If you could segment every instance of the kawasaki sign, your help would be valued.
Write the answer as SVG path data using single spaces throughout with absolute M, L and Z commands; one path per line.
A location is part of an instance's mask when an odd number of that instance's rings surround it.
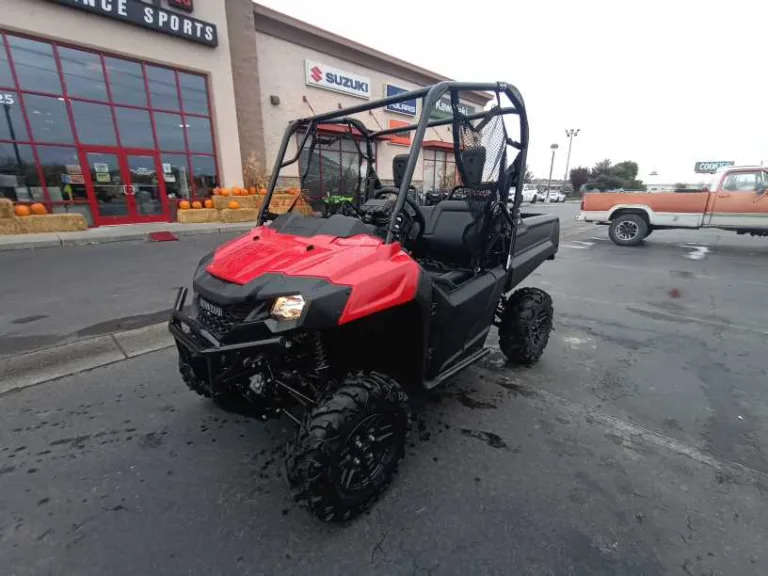
M 694 170 L 697 173 L 712 173 L 716 172 L 719 168 L 726 167 L 734 165 L 734 161 L 706 161 L 702 162 L 696 162 Z
M 308 86 L 337 92 L 353 96 L 364 99 L 370 99 L 371 95 L 371 83 L 370 78 L 349 72 L 314 61 L 309 60 L 305 60 L 305 81 Z
M 438 101 L 433 109 L 430 113 L 430 119 L 435 120 L 442 119 L 446 119 L 452 116 L 451 103 L 450 97 L 443 97 Z M 462 103 L 458 103 L 458 111 L 465 116 L 475 113 L 475 108 L 471 106 Z

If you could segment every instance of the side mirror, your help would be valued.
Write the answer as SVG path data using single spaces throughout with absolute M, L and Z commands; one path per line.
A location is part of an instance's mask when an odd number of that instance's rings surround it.
M 764 182 L 757 182 L 755 190 L 758 195 L 760 195 L 765 194 L 768 189 L 768 185 Z

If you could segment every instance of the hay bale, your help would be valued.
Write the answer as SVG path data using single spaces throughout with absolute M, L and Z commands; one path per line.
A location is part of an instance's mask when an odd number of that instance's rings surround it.
M 177 222 L 182 223 L 206 223 L 219 221 L 219 211 L 212 208 L 209 209 L 205 208 L 197 209 L 179 210 L 177 213 Z
M 21 234 L 26 233 L 18 218 L 0 218 L 0 235 Z
M 77 231 L 86 230 L 88 226 L 86 221 L 83 215 L 78 213 L 70 213 L 66 214 L 30 215 L 19 219 L 24 230 L 28 233 L 41 233 L 54 232 Z
M 0 198 L 0 219 L 8 219 L 14 217 L 14 206 L 12 201 L 6 198 Z
M 295 212 L 301 213 L 305 216 L 312 216 L 314 212 L 310 204 L 306 198 L 304 194 L 301 194 L 295 204 L 293 210 Z
M 219 210 L 221 221 L 227 223 L 237 223 L 255 221 L 258 217 L 259 210 L 255 208 L 242 208 L 234 210 L 227 209 Z
M 275 193 L 270 201 L 269 212 L 276 214 L 285 214 L 293 207 L 297 200 L 297 194 L 281 193 Z
M 241 208 L 260 208 L 263 198 L 264 197 L 257 195 L 251 196 L 213 196 L 214 207 L 218 210 L 228 209 L 228 206 L 231 201 L 237 201 Z

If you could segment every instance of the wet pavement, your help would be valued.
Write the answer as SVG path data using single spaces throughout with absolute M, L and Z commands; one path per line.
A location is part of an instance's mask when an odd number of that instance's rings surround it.
M 0 253 L 0 293 L 3 305 L 0 311 L 0 357 L 76 341 L 99 335 L 146 326 L 167 320 L 177 287 L 189 285 L 197 264 L 204 255 L 236 234 L 224 233 L 179 238 L 176 242 L 153 243 L 137 241 Z
M 417 420 L 404 464 L 392 488 L 369 514 L 342 526 L 321 524 L 291 502 L 286 489 L 282 462 L 285 444 L 293 435 L 290 422 L 274 421 L 264 425 L 220 412 L 185 389 L 176 374 L 174 353 L 162 351 L 0 397 L 0 558 L 7 574 L 682 574 L 767 574 L 768 482 L 768 359 L 765 354 L 768 309 L 762 303 L 768 284 L 768 242 L 712 232 L 657 232 L 638 249 L 619 248 L 606 241 L 606 228 L 568 225 L 558 259 L 541 267 L 527 282 L 552 292 L 556 312 L 555 331 L 541 363 L 526 369 L 507 367 L 497 352 L 463 373 L 417 407 Z

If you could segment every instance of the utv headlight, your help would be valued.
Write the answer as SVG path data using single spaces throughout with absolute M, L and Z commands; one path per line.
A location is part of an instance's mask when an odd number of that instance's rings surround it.
M 282 296 L 277 298 L 274 303 L 271 310 L 271 316 L 278 320 L 298 320 L 301 316 L 306 303 L 304 299 L 301 295 L 292 295 L 288 296 Z

